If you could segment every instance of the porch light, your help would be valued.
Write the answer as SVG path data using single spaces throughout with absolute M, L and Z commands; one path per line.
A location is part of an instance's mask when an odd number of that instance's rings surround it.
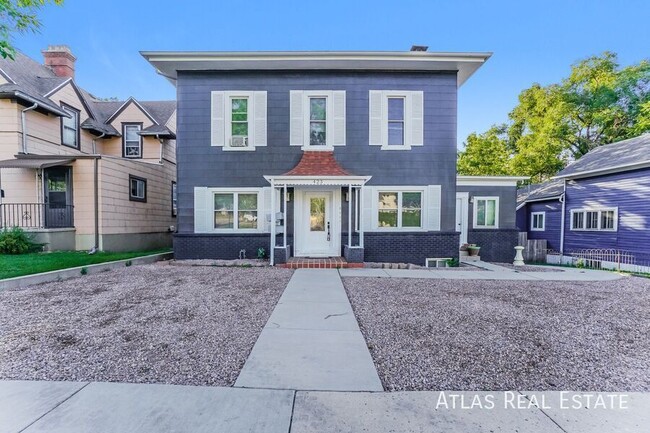
M 291 194 L 292 196 L 291 192 L 287 192 L 285 199 L 285 202 L 290 202 L 291 200 Z

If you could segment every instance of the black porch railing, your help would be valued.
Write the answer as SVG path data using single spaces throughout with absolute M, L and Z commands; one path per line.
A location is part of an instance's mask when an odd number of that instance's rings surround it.
M 2 203 L 0 206 L 0 227 L 5 228 L 17 227 L 24 228 L 69 228 L 74 227 L 74 222 L 73 217 L 74 209 L 74 205 L 68 205 L 37 203 Z

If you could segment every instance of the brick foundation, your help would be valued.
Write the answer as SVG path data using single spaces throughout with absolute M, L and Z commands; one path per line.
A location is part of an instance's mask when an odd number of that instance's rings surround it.
M 480 252 L 481 260 L 486 261 L 509 263 L 513 261 L 515 254 L 514 248 L 518 242 L 518 229 L 505 229 L 489 230 L 485 229 L 483 230 L 470 230 L 468 233 L 468 243 L 476 244 L 481 247 Z
M 456 232 L 411 232 L 385 233 L 369 232 L 364 234 L 365 261 L 372 262 L 410 263 L 418 265 L 425 265 L 425 258 L 446 257 L 459 258 L 459 240 L 460 234 Z

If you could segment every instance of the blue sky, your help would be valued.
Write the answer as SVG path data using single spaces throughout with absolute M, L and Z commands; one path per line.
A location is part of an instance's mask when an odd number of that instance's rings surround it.
M 97 96 L 125 98 L 131 95 L 142 100 L 175 98 L 175 89 L 138 54 L 142 50 L 407 50 L 413 44 L 428 45 L 431 51 L 490 51 L 495 54 L 459 91 L 458 141 L 460 146 L 470 132 L 486 130 L 491 124 L 505 121 L 521 90 L 536 82 L 546 84 L 557 81 L 568 74 L 570 65 L 577 60 L 608 50 L 617 52 L 623 66 L 650 57 L 650 1 L 525 1 L 402 0 L 398 1 L 258 1 L 128 1 L 120 0 L 100 1 L 66 0 L 63 7 L 47 7 L 42 13 L 43 28 L 40 33 L 18 36 L 14 41 L 20 49 L 35 59 L 41 59 L 40 50 L 51 44 L 68 44 L 77 57 L 77 82 Z

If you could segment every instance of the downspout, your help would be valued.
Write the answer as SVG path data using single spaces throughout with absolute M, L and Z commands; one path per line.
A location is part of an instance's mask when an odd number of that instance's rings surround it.
M 31 107 L 26 108 L 22 110 L 21 115 L 22 138 L 22 148 L 23 154 L 27 154 L 28 153 L 27 148 L 27 141 L 26 118 L 26 112 L 33 110 L 38 107 L 38 103 L 34 103 Z
M 95 251 L 99 249 L 99 207 L 98 209 L 99 202 L 98 179 L 98 164 L 99 158 L 96 157 L 94 160 L 94 233 L 95 243 L 94 247 Z
M 562 204 L 562 213 L 561 211 L 562 217 L 561 223 L 560 244 L 560 254 L 563 255 L 564 253 L 564 249 L 565 227 L 565 222 L 566 200 L 566 178 L 563 181 L 563 193 L 560 199 Z
M 160 139 L 160 134 L 156 134 L 156 138 L 158 139 L 160 144 L 159 159 L 159 163 L 162 164 L 163 162 L 163 141 L 165 140 Z
M 99 248 L 99 202 L 98 179 L 98 164 L 99 158 L 95 157 L 94 162 L 94 216 L 94 245 L 93 250 L 97 251 Z M 103 132 L 102 134 L 95 139 L 93 139 L 93 154 L 96 154 L 96 139 L 101 139 L 107 134 Z

